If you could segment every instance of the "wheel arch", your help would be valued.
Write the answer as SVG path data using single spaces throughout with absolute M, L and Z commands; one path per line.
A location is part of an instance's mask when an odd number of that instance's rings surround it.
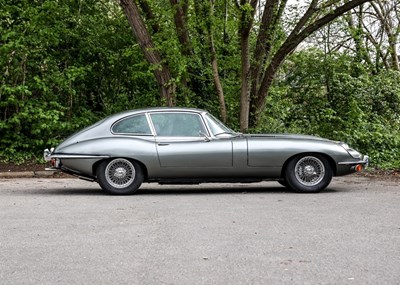
M 94 177 L 98 178 L 96 176 L 96 172 L 98 167 L 102 162 L 106 161 L 110 161 L 114 159 L 121 158 L 126 159 L 132 162 L 133 161 L 139 164 L 144 175 L 144 180 L 146 181 L 148 178 L 148 171 L 146 165 L 142 162 L 138 160 L 129 157 L 119 156 L 114 156 L 116 157 L 111 157 L 104 159 L 100 160 L 93 164 L 92 169 L 93 178 Z
M 283 165 L 281 172 L 281 178 L 284 178 L 286 169 L 289 162 L 296 157 L 298 157 L 317 155 L 321 156 L 327 159 L 332 170 L 334 176 L 335 176 L 337 171 L 336 164 L 333 158 L 327 154 L 326 153 L 314 152 L 304 152 L 302 153 L 298 153 L 288 158 Z

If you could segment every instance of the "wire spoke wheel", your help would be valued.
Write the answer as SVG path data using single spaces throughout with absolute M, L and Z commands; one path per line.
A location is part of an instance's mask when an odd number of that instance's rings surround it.
M 320 183 L 325 175 L 325 169 L 324 165 L 321 160 L 315 157 L 311 156 L 307 156 L 302 158 L 296 163 L 295 168 L 295 176 L 298 181 L 302 184 L 306 186 L 314 186 Z
M 333 176 L 332 168 L 327 158 L 317 154 L 315 155 L 299 155 L 291 159 L 287 165 L 285 171 L 284 179 L 287 183 L 290 188 L 297 192 L 306 193 L 315 193 L 320 191 L 326 188 L 329 184 Z
M 136 173 L 134 165 L 129 161 L 125 159 L 119 158 L 115 159 L 108 164 L 105 170 L 105 177 L 108 183 L 113 187 L 120 189 L 125 188 L 131 185 L 135 179 Z
M 97 180 L 99 184 L 107 193 L 115 195 L 128 195 L 133 194 L 137 191 L 144 180 L 145 177 L 144 174 L 143 166 L 139 163 L 135 161 L 124 158 L 115 158 L 111 160 L 105 160 L 101 162 L 98 166 L 96 170 Z

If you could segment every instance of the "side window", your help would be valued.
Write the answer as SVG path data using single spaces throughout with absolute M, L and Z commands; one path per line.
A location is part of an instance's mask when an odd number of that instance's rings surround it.
M 151 131 L 147 120 L 145 115 L 136 115 L 138 116 L 134 116 L 126 118 L 125 118 L 119 121 L 112 126 L 112 131 L 113 133 L 122 134 L 122 133 L 127 134 L 142 134 L 151 135 Z
M 187 137 L 197 137 L 202 136 L 201 133 L 207 133 L 204 126 L 203 122 L 201 118 L 198 114 L 184 113 L 156 113 L 150 115 L 157 134 L 159 136 Z

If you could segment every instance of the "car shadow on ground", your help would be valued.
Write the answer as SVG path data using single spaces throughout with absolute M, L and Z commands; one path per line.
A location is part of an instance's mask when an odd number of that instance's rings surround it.
M 194 187 L 176 186 L 171 187 L 170 185 L 164 188 L 162 187 L 147 187 L 143 189 L 139 189 L 133 196 L 172 195 L 212 195 L 235 194 L 255 194 L 259 193 L 272 194 L 290 194 L 294 195 L 299 194 L 290 189 L 280 186 L 260 187 L 248 186 L 244 186 L 214 187 L 203 187 L 199 186 Z M 100 188 L 92 188 L 88 189 L 82 188 L 63 188 L 61 189 L 42 189 L 34 191 L 29 191 L 34 195 L 83 195 L 91 195 L 114 196 L 107 193 Z M 329 188 L 317 193 L 319 195 L 332 193 L 343 192 L 343 190 L 333 188 Z

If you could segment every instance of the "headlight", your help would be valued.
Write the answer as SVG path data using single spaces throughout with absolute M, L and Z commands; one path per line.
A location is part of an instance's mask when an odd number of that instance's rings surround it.
M 350 155 L 354 158 L 359 159 L 361 159 L 361 154 L 357 151 L 353 149 L 349 148 L 351 149 L 347 150 Z
M 354 158 L 359 159 L 361 158 L 361 154 L 357 151 L 349 147 L 349 145 L 345 143 L 341 142 L 342 143 L 338 143 Z

